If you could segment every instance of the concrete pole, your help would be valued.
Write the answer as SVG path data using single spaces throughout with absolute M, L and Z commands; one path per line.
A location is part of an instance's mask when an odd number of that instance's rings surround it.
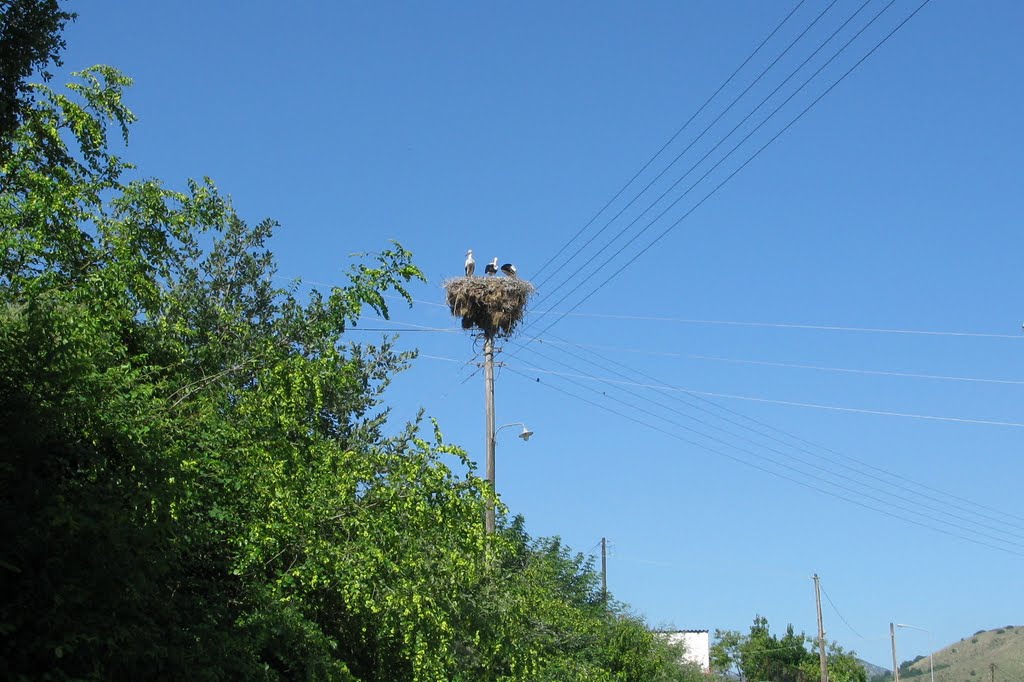
M 897 660 L 895 636 L 895 625 L 891 621 L 890 626 L 890 632 L 892 651 L 893 675 L 894 682 L 899 682 L 899 669 Z
M 818 630 L 819 656 L 821 675 L 821 682 L 828 682 L 827 655 L 826 657 L 825 636 L 820 597 L 820 592 L 819 577 L 816 573 L 813 577 L 815 590 Z
M 607 606 L 607 575 L 606 552 L 606 538 L 602 537 L 601 540 L 601 563 L 602 585 L 602 596 L 604 605 Z

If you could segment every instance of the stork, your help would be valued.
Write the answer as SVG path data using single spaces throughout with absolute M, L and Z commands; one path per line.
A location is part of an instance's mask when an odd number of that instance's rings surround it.
M 485 266 L 485 275 L 495 275 L 498 270 L 497 262 L 498 264 L 498 258 L 494 257 L 493 261 Z
M 515 266 L 510 263 L 506 263 L 501 266 L 500 269 L 504 275 L 509 277 L 516 278 L 517 276 L 517 270 Z
M 465 265 L 465 273 L 466 277 L 472 277 L 474 273 L 475 269 L 475 261 L 473 257 L 473 252 L 471 249 L 467 251 Z

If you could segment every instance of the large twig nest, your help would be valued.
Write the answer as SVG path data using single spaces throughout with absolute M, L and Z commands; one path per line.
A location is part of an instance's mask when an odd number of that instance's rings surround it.
M 463 329 L 479 329 L 489 337 L 511 335 L 524 316 L 527 300 L 534 291 L 533 285 L 527 281 L 511 277 L 486 276 L 482 277 L 459 277 L 446 280 L 443 285 L 446 291 L 448 304 L 453 316 L 460 317 Z

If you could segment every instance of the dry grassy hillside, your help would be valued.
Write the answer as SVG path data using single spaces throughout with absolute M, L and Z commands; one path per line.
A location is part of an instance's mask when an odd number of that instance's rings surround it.
M 936 682 L 989 682 L 993 679 L 990 664 L 995 663 L 994 682 L 1024 682 L 1024 626 L 1008 626 L 977 633 L 936 652 L 934 658 Z M 911 674 L 901 673 L 901 680 L 912 680 L 916 682 L 928 682 L 929 662 L 927 657 L 911 666 Z

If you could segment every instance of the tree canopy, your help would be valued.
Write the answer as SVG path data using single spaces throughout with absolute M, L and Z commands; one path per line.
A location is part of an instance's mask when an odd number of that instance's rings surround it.
M 51 76 L 47 70 L 50 65 L 61 65 L 61 53 L 65 46 L 62 31 L 66 22 L 75 19 L 75 14 L 61 10 L 57 0 L 0 0 L 0 158 L 9 148 L 9 140 L 17 127 L 23 112 L 30 106 L 30 87 L 26 81 L 36 70 L 45 81 Z
M 463 450 L 444 440 L 439 425 L 422 416 L 402 425 L 391 421 L 384 396 L 390 379 L 414 360 L 415 352 L 399 350 L 393 337 L 357 344 L 347 334 L 365 308 L 387 318 L 389 292 L 412 303 L 405 286 L 424 277 L 407 250 L 395 242 L 350 264 L 344 284 L 299 297 L 296 286 L 275 285 L 275 260 L 266 243 L 278 226 L 271 220 L 248 224 L 210 179 L 191 181 L 179 192 L 155 180 L 124 180 L 130 164 L 109 151 L 108 134 L 127 136 L 134 118 L 122 98 L 131 81 L 111 67 L 81 71 L 65 93 L 37 85 L 0 167 L 0 484 L 6 495 L 0 511 L 0 675 L 6 679 L 601 680 L 684 680 L 700 675 L 618 603 L 605 604 L 592 563 L 554 538 L 534 539 L 502 507 L 498 534 L 484 534 L 484 510 L 492 494 Z
M 712 668 L 715 672 L 737 677 L 747 682 L 804 682 L 820 679 L 820 662 L 816 642 L 803 633 L 796 634 L 792 625 L 788 625 L 783 637 L 771 634 L 767 618 L 756 615 L 748 634 L 733 630 L 716 630 L 710 653 Z M 827 665 L 829 679 L 833 682 L 867 682 L 867 675 L 864 668 L 857 660 L 853 651 L 848 652 L 834 642 L 827 642 Z

